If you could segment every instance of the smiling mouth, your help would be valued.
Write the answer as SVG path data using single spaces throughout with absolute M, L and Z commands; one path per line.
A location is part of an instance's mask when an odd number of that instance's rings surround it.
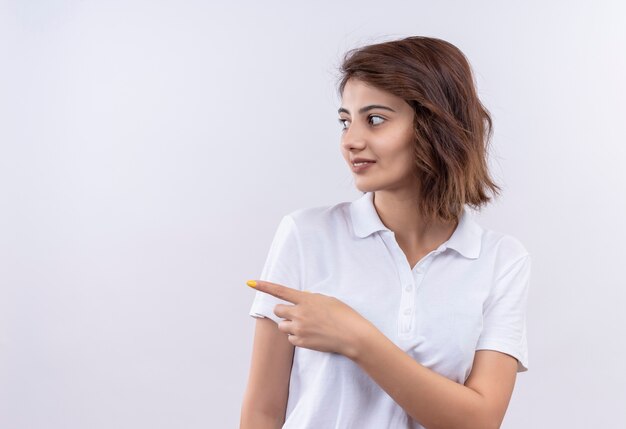
M 351 164 L 351 168 L 354 173 L 359 173 L 363 171 L 368 170 L 371 165 L 375 164 L 375 162 L 364 162 L 362 163 L 353 163 Z

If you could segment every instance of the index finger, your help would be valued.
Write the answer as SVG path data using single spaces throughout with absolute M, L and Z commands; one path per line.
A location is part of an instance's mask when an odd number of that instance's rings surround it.
M 300 302 L 303 292 L 299 290 L 291 288 L 278 284 L 270 282 L 259 280 L 251 280 L 247 282 L 247 285 L 261 291 L 269 294 L 283 300 L 296 304 Z

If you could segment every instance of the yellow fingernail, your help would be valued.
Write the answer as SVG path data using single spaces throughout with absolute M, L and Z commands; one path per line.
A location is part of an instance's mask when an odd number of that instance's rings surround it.
M 256 288 L 257 284 L 257 282 L 253 280 L 250 280 L 246 282 L 247 285 L 251 287 Z

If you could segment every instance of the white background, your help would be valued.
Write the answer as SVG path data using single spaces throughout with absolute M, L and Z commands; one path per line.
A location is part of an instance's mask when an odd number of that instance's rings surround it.
M 534 257 L 528 317 L 529 371 L 520 375 L 502 428 L 623 428 L 626 421 L 625 319 L 626 173 L 626 83 L 626 7 L 622 1 L 433 2 L 419 1 L 214 2 L 194 1 L 15 1 L 0 1 L 0 427 L 10 429 L 156 428 L 238 428 L 241 402 L 248 375 L 255 320 L 248 315 L 254 292 L 244 282 L 258 277 L 280 217 L 295 209 L 354 200 L 361 195 L 339 153 L 336 83 L 340 58 L 348 48 L 413 35 L 438 37 L 452 42 L 466 54 L 475 72 L 481 98 L 493 116 L 495 126 L 491 160 L 494 178 L 505 188 L 502 198 L 475 217 L 482 226 L 516 235 Z

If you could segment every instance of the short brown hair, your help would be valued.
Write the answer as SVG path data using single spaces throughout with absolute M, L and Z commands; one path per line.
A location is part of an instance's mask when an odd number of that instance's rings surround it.
M 490 178 L 487 162 L 488 147 L 492 134 L 492 120 L 488 111 L 481 103 L 476 92 L 474 77 L 468 61 L 462 52 L 454 45 L 441 39 L 417 36 L 406 38 L 374 44 L 349 50 L 344 56 L 340 68 L 338 90 L 340 97 L 348 80 L 354 78 L 404 99 L 414 109 L 415 151 L 415 173 L 421 187 L 420 212 L 428 219 L 437 218 L 443 221 L 458 221 L 465 203 L 477 210 L 491 200 L 486 191 L 490 191 L 497 197 L 502 189 Z

